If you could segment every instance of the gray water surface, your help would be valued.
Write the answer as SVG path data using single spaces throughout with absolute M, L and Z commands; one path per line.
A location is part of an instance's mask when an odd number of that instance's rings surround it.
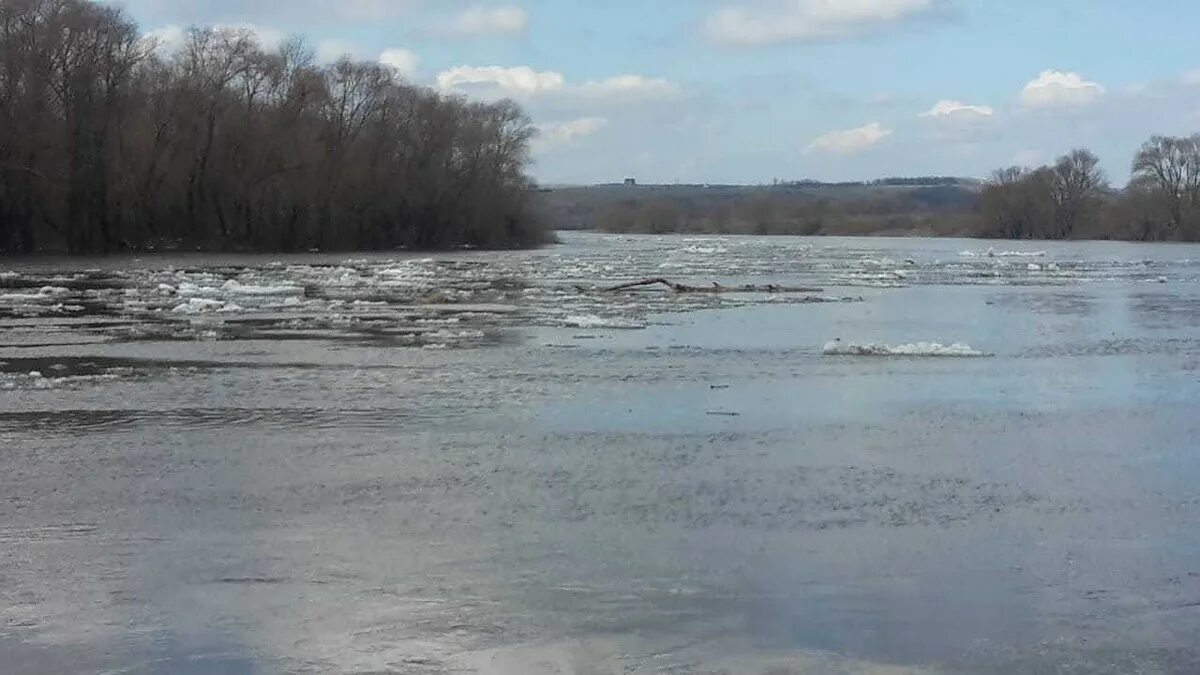
M 0 267 L 0 673 L 763 673 L 1200 673 L 1200 246 L 936 240 L 609 236 L 569 232 L 560 246 L 536 252 L 353 256 L 128 258 L 17 261 Z M 778 284 L 821 288 L 807 293 L 604 293 L 604 286 L 657 275 L 696 285 Z M 968 344 L 980 357 L 838 355 L 851 343 L 899 350 L 923 342 Z

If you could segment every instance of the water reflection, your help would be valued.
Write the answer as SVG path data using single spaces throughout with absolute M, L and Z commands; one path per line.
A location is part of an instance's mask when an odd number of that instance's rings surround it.
M 1052 244 L 1037 268 L 958 255 L 976 242 L 569 237 L 560 249 L 489 259 L 322 261 L 181 266 L 190 278 L 262 298 L 301 297 L 268 285 L 297 279 L 347 290 L 366 278 L 404 282 L 356 313 L 353 330 L 318 311 L 256 306 L 250 319 L 131 317 L 123 299 L 121 323 L 217 331 L 210 340 L 118 338 L 95 345 L 13 340 L 0 350 L 0 372 L 13 384 L 0 395 L 0 668 L 7 673 L 542 672 L 1195 672 L 1200 540 L 1195 536 L 1199 383 L 1188 369 L 1200 352 L 1186 309 L 1195 297 L 1195 271 L 1176 247 Z M 690 280 L 844 283 L 860 303 L 677 300 L 666 294 L 612 298 L 574 287 L 660 267 Z M 860 342 L 964 341 L 997 356 L 987 359 L 825 357 L 820 346 L 834 338 Z M 74 294 L 150 287 L 159 271 L 78 277 L 42 271 Z M 454 318 L 443 349 L 361 337 Z M 55 317 L 8 319 L 7 331 L 107 331 L 114 324 Z M 423 296 L 446 274 L 469 307 L 447 312 Z M 583 326 L 575 315 L 643 322 L 646 329 L 613 331 L 602 321 Z M 347 301 L 327 290 L 302 296 L 316 303 Z M 504 340 L 478 336 L 480 327 L 503 329 Z

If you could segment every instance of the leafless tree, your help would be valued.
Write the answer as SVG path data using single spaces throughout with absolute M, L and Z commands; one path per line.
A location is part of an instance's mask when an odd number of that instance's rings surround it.
M 0 0 L 0 251 L 62 250 L 80 253 L 180 245 L 216 249 L 271 249 L 490 246 L 518 246 L 540 244 L 547 236 L 529 208 L 528 147 L 534 127 L 514 103 L 474 104 L 403 83 L 393 72 L 376 64 L 343 60 L 324 68 L 314 65 L 311 49 L 295 38 L 267 51 L 249 30 L 193 27 L 176 53 L 164 53 L 165 46 L 142 38 L 136 25 L 114 6 L 83 0 Z
M 1089 225 L 1089 221 L 1097 218 L 1107 187 L 1107 180 L 1103 170 L 1099 168 L 1099 158 L 1088 149 L 1076 149 L 1059 158 L 1053 167 L 1053 196 L 1055 208 L 1055 227 L 1049 234 L 1049 238 L 1064 238 L 1072 236 Z
M 1184 137 L 1154 136 L 1143 145 L 1134 159 L 1132 169 L 1136 180 L 1140 180 L 1142 188 L 1153 195 L 1153 200 L 1162 211 L 1172 236 L 1194 239 L 1200 236 L 1200 225 L 1197 221 L 1200 204 L 1200 134 Z

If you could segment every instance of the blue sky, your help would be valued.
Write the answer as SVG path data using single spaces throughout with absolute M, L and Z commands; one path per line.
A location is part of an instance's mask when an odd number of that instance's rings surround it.
M 1114 183 L 1124 184 L 1136 147 L 1150 135 L 1200 132 L 1200 56 L 1194 50 L 1200 3 L 1180 0 L 537 0 L 122 0 L 141 26 L 170 44 L 188 24 L 253 26 L 267 43 L 289 33 L 304 35 L 325 60 L 342 53 L 389 62 L 414 82 L 477 98 L 513 97 L 525 106 L 541 129 L 531 172 L 544 183 L 608 182 L 632 175 L 646 182 L 768 182 L 776 178 L 860 179 L 891 175 L 944 174 L 982 177 L 1001 165 L 1044 163 L 1072 147 L 1086 146 L 1099 153 Z

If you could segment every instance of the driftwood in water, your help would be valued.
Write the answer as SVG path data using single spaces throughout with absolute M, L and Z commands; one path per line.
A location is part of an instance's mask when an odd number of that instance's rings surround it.
M 714 282 L 712 286 L 693 286 L 675 283 L 663 278 L 652 278 L 602 289 L 608 293 L 653 286 L 663 286 L 676 293 L 820 293 L 824 291 L 820 288 L 783 286 L 775 284 L 759 285 L 724 286 Z

